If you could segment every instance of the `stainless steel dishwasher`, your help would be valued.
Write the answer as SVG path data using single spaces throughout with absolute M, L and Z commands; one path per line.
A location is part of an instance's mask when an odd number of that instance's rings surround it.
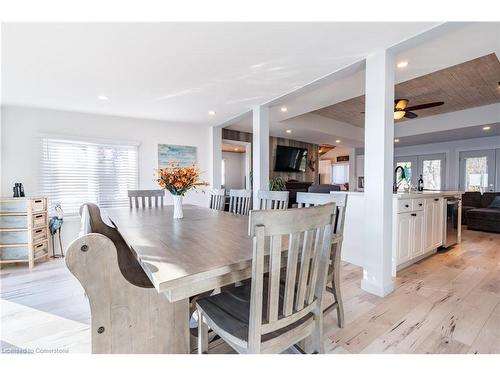
M 453 196 L 444 196 L 444 220 L 443 233 L 444 237 L 442 248 L 447 248 L 456 244 L 460 243 L 461 235 L 461 211 L 462 206 L 461 197 Z

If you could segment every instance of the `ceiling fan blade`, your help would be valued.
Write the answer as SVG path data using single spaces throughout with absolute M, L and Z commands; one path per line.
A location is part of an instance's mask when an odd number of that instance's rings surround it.
M 404 117 L 409 119 L 413 119 L 417 117 L 418 117 L 418 115 L 412 112 L 405 111 L 407 112 L 405 113 Z
M 406 108 L 407 111 L 412 111 L 430 108 L 440 106 L 444 104 L 444 102 L 440 101 L 439 102 L 425 103 L 426 104 L 417 105 L 409 107 Z

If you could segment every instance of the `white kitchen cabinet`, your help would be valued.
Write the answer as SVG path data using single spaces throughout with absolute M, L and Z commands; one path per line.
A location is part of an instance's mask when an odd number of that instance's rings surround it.
M 434 197 L 432 198 L 408 198 L 398 199 L 394 202 L 394 206 L 396 217 L 395 250 L 396 266 L 400 268 L 407 266 L 420 259 L 428 253 L 434 252 L 443 242 L 443 197 Z
M 412 236 L 412 217 L 410 213 L 402 213 L 398 215 L 398 222 L 397 226 L 398 230 L 397 236 L 398 240 L 397 245 L 398 250 L 397 253 L 397 263 L 400 264 L 404 263 L 410 259 L 411 253 L 411 245 L 413 241 L 411 240 Z
M 424 247 L 425 223 L 423 211 L 418 211 L 416 212 L 411 212 L 399 213 L 397 216 L 397 226 L 398 230 L 397 237 L 397 265 L 402 264 L 414 258 L 424 254 Z

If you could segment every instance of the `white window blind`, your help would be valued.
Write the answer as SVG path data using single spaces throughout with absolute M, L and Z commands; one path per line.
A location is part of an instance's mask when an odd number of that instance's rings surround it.
M 61 204 L 62 208 L 67 215 L 77 215 L 81 204 L 88 202 L 93 202 L 104 208 L 128 206 L 128 198 L 127 189 L 137 189 L 138 173 L 138 146 L 94 143 L 60 139 L 42 138 L 42 157 L 40 185 L 40 192 L 49 198 L 51 209 L 57 203 Z

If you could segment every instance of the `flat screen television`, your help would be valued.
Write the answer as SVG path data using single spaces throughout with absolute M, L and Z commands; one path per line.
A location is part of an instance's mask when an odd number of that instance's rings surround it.
M 306 167 L 307 153 L 307 149 L 285 146 L 277 145 L 276 160 L 274 171 L 285 172 L 305 172 Z

